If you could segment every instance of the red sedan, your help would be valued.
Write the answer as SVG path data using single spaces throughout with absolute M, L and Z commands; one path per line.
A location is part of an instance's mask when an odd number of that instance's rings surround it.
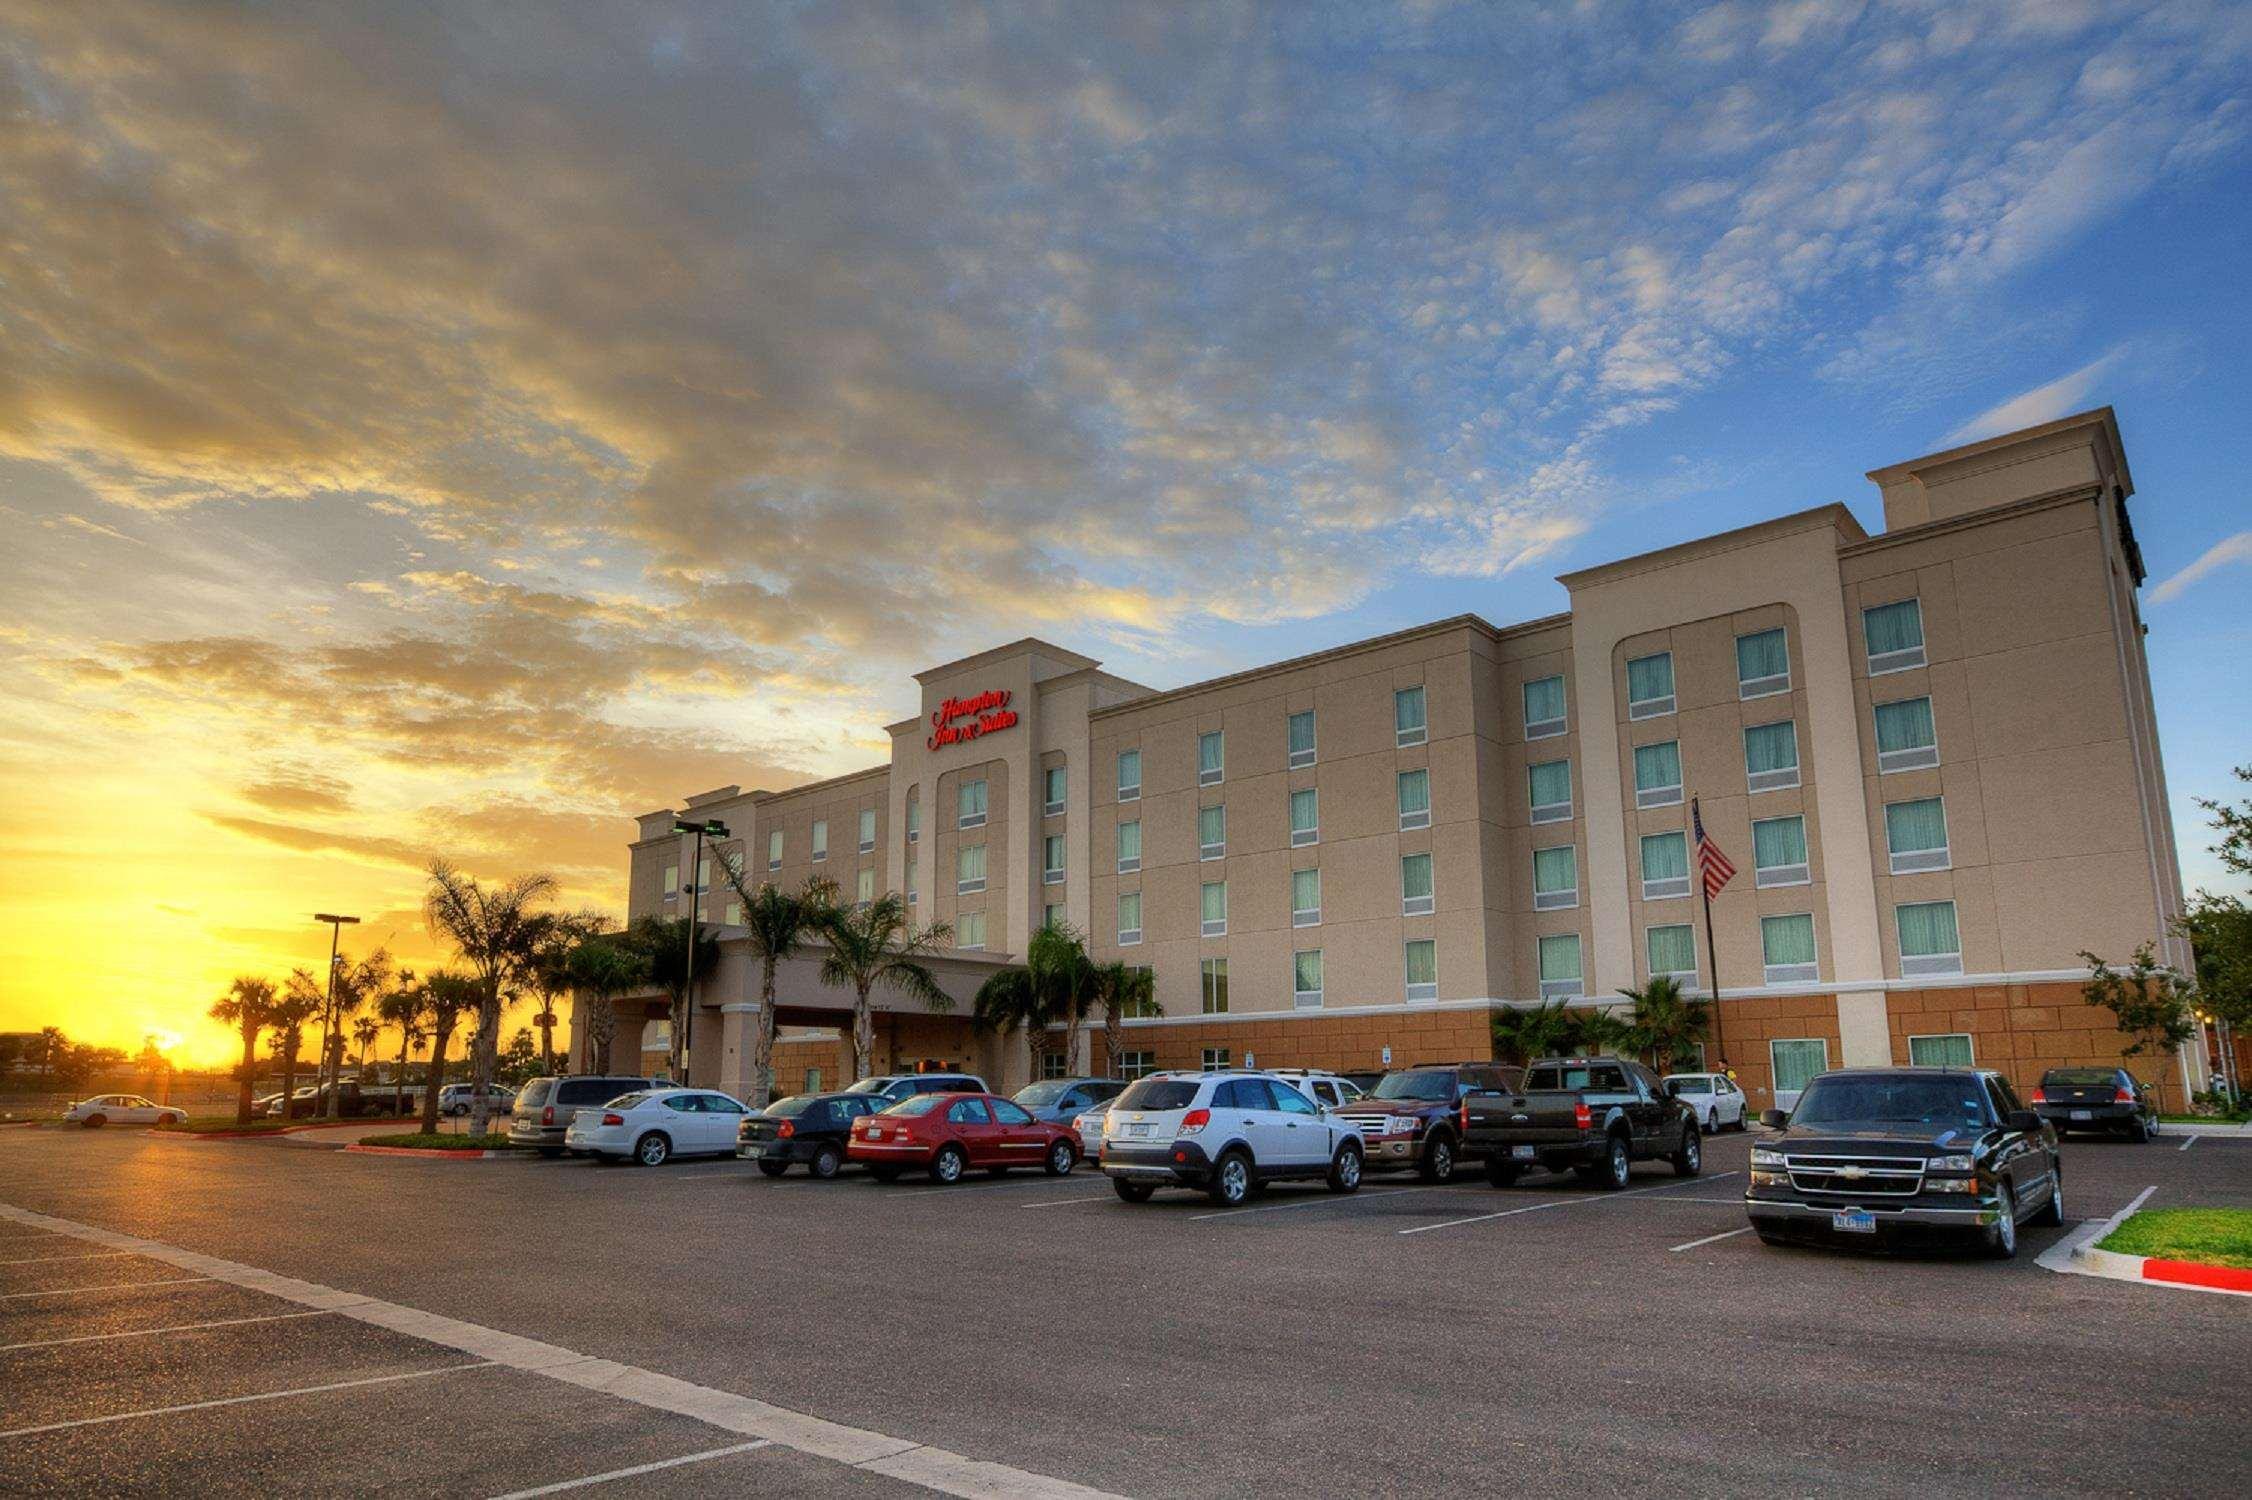
M 847 1144 L 847 1159 L 864 1164 L 879 1181 L 891 1181 L 910 1168 L 924 1168 L 935 1182 L 953 1184 L 971 1167 L 983 1167 L 996 1176 L 1013 1167 L 1041 1166 L 1051 1175 L 1068 1175 L 1080 1156 L 1075 1135 L 1068 1126 L 1041 1122 L 1011 1100 L 990 1094 L 940 1093 L 915 1096 L 855 1123 Z

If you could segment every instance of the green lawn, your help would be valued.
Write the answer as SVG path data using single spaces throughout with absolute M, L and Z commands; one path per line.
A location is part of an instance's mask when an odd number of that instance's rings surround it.
M 2252 1209 L 2210 1208 L 2145 1210 L 2131 1216 L 2099 1244 L 2098 1248 L 2115 1252 L 2216 1265 L 2252 1269 Z
M 374 1146 L 463 1151 L 474 1151 L 508 1149 L 510 1143 L 505 1134 L 431 1133 L 414 1132 L 365 1137 L 360 1144 Z

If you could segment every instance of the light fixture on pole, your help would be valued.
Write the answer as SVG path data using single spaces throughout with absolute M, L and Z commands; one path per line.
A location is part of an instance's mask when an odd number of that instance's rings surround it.
M 336 1005 L 336 976 L 339 957 L 341 925 L 358 925 L 360 918 L 354 916 L 316 912 L 314 920 L 332 925 L 332 945 L 323 1015 L 322 1057 L 319 1072 L 321 1096 L 325 1098 L 327 1112 L 332 1119 L 338 1116 L 340 1106 L 339 1078 L 331 1076 L 332 1039 L 337 1028 Z M 286 1116 L 290 1105 L 285 1100 L 283 1108 Z
M 696 945 L 702 889 L 702 843 L 706 837 L 725 838 L 730 833 L 724 823 L 715 819 L 697 823 L 676 819 L 672 830 L 677 834 L 693 834 L 695 842 L 684 885 L 688 894 L 688 910 L 684 972 L 679 1015 L 673 1018 L 675 1046 L 682 1076 L 676 1083 L 686 1083 L 689 1069 L 689 1049 L 692 1038 L 692 999 Z

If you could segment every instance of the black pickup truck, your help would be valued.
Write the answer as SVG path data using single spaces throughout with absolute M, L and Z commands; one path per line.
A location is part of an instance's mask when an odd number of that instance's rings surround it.
M 1525 1169 L 1537 1166 L 1556 1173 L 1568 1170 L 1613 1189 L 1626 1187 L 1634 1160 L 1666 1159 L 1680 1177 L 1696 1176 L 1701 1168 L 1701 1140 L 1693 1108 L 1670 1094 L 1660 1078 L 1637 1061 L 1610 1057 L 1543 1058 L 1527 1067 L 1519 1090 L 1470 1092 L 1459 1108 L 1464 1153 L 1484 1159 L 1489 1180 L 1495 1187 L 1511 1186 Z

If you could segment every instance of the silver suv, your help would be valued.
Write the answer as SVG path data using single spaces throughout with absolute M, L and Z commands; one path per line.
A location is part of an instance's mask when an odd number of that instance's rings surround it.
M 1265 1074 L 1230 1071 L 1188 1074 L 1154 1074 L 1137 1081 L 1116 1101 L 1106 1118 L 1100 1165 L 1122 1200 L 1145 1203 L 1159 1186 L 1202 1188 L 1217 1204 L 1234 1208 L 1271 1181 L 1321 1178 L 1336 1193 L 1356 1192 L 1362 1178 L 1363 1144 L 1355 1127 L 1323 1111 L 1293 1085 Z
M 650 1088 L 653 1081 L 640 1077 L 614 1075 L 531 1078 L 515 1096 L 507 1135 L 511 1145 L 536 1148 L 543 1157 L 556 1157 L 566 1151 L 565 1136 L 573 1117 L 582 1109 L 598 1107 L 621 1095 Z

